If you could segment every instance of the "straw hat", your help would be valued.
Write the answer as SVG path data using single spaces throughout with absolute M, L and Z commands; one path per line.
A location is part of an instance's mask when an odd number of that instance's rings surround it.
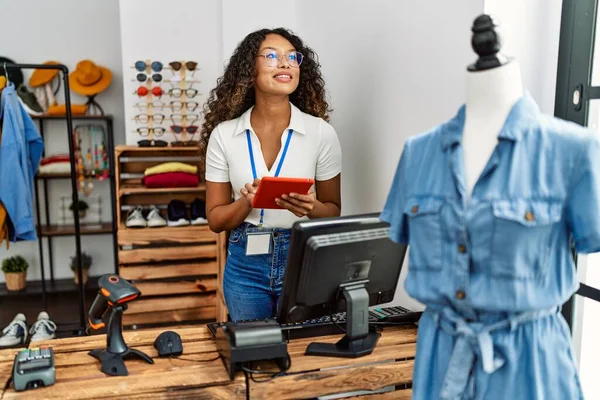
M 76 68 L 69 76 L 69 85 L 74 92 L 85 96 L 93 96 L 106 90 L 112 81 L 112 75 L 111 71 L 104 67 L 100 66 L 89 60 L 82 60 L 77 64 Z
M 31 76 L 29 80 L 29 85 L 33 88 L 39 87 L 51 82 L 57 75 L 58 77 L 59 70 L 39 69 L 35 69 Z M 43 63 L 46 65 L 58 65 L 60 62 L 52 61 L 48 61 Z

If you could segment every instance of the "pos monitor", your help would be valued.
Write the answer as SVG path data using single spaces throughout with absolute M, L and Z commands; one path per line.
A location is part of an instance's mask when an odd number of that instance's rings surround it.
M 341 357 L 359 357 L 371 353 L 379 338 L 379 333 L 369 329 L 369 306 L 392 302 L 408 246 L 392 242 L 389 238 L 389 224 L 379 220 L 379 214 L 361 215 L 296 222 L 292 228 L 290 247 L 277 319 L 281 323 L 296 323 L 346 311 L 346 334 L 337 344 L 321 343 L 310 343 L 305 354 Z

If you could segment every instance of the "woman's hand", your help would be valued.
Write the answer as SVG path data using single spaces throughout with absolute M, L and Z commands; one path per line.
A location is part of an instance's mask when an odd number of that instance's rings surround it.
M 240 190 L 240 194 L 245 198 L 248 203 L 249 206 L 252 207 L 252 202 L 257 190 L 260 180 L 261 179 L 257 178 L 252 183 L 248 183 Z
M 313 211 L 316 199 L 316 195 L 315 191 L 311 189 L 309 193 L 305 195 L 295 193 L 291 193 L 288 195 L 282 195 L 282 197 L 276 199 L 276 203 L 283 208 L 288 210 L 298 217 L 303 217 L 309 215 Z

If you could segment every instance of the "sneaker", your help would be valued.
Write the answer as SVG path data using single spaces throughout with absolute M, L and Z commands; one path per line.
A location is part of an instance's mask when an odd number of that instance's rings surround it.
M 27 330 L 26 319 L 23 313 L 18 313 L 9 325 L 2 331 L 3 335 L 0 339 L 0 347 L 15 346 L 15 345 L 24 344 L 27 338 Z
M 38 102 L 36 97 L 33 93 L 29 92 L 25 85 L 20 85 L 16 91 L 20 102 L 23 107 L 29 115 L 39 116 L 44 114 L 44 111 Z
M 143 215 L 142 208 L 140 207 L 136 207 L 136 208 L 130 211 L 127 217 L 126 224 L 125 222 L 126 227 L 130 228 L 135 227 L 146 227 L 147 224 L 145 219 Z
M 190 221 L 188 220 L 186 206 L 184 202 L 180 200 L 175 199 L 170 202 L 168 206 L 168 226 L 172 227 L 189 225 Z
M 37 321 L 32 325 L 29 332 L 31 335 L 31 342 L 53 339 L 55 338 L 55 333 L 57 328 L 55 323 L 50 320 L 49 316 L 46 312 L 42 311 L 38 315 Z
M 151 209 L 146 218 L 148 228 L 149 227 L 163 227 L 167 225 L 167 221 L 161 216 L 159 209 L 156 206 L 152 205 Z
M 205 202 L 198 198 L 196 198 L 191 204 L 190 208 L 191 214 L 191 225 L 203 225 L 208 224 L 206 217 L 206 207 Z

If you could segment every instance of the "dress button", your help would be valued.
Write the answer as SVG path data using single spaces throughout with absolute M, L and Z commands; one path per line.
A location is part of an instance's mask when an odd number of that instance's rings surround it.
M 411 209 L 411 213 L 413 213 L 413 214 L 418 212 L 419 211 L 419 207 L 418 205 L 414 205 Z
M 462 254 L 466 253 L 467 250 L 465 245 L 464 244 L 460 244 L 458 247 L 459 254 L 460 253 Z
M 465 295 L 464 291 L 460 290 L 456 292 L 456 298 L 460 300 L 464 299 L 466 297 L 466 293 Z
M 535 220 L 535 216 L 534 215 L 531 211 L 527 211 L 525 215 L 525 220 L 529 222 L 531 222 Z

